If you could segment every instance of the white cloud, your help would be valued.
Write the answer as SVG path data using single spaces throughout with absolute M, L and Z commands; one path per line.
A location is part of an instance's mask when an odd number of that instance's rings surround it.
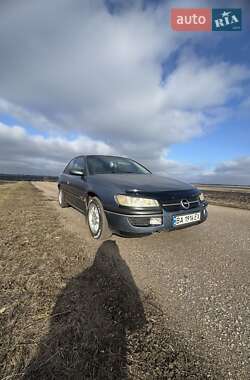
M 18 126 L 10 127 L 0 122 L 0 139 L 1 143 L 0 158 L 0 172 L 5 173 L 33 174 L 50 175 L 58 175 L 71 158 L 80 154 L 117 154 L 117 150 L 103 142 L 94 140 L 84 136 L 79 137 L 69 141 L 65 138 L 53 137 L 45 137 L 41 135 L 29 135 L 24 128 Z M 250 157 L 243 157 L 233 160 L 220 163 L 213 169 L 207 172 L 205 168 L 200 165 L 194 165 L 174 161 L 167 158 L 167 150 L 159 156 L 154 150 L 150 154 L 150 159 L 145 157 L 143 150 L 148 148 L 145 145 L 142 149 L 140 161 L 155 173 L 166 176 L 174 177 L 191 182 L 217 183 L 250 185 Z
M 13 173 L 53 175 L 58 175 L 66 164 L 71 158 L 80 154 L 110 154 L 115 153 L 113 149 L 105 143 L 82 136 L 73 140 L 69 140 L 59 137 L 45 137 L 41 135 L 30 135 L 20 126 L 9 127 L 0 122 L 0 140 L 1 144 L 0 155 L 0 172 L 5 173 Z
M 181 57 L 178 67 L 167 80 L 165 87 L 166 96 L 165 103 L 167 107 L 177 107 L 181 109 L 204 110 L 211 107 L 216 108 L 221 106 L 234 97 L 242 95 L 242 83 L 245 79 L 250 78 L 250 70 L 243 65 L 234 65 L 224 62 L 219 62 L 212 63 L 203 59 L 198 59 L 192 54 L 185 52 Z
M 43 129 L 49 131 L 57 131 L 59 130 L 59 126 L 54 123 L 51 122 L 43 115 L 41 113 L 31 112 L 17 105 L 7 101 L 7 100 L 0 98 L 0 114 L 2 113 L 3 114 L 10 115 L 15 118 L 22 121 L 23 122 L 36 128 Z
M 219 163 L 216 167 L 206 174 L 201 174 L 198 181 L 206 183 L 212 183 L 233 184 L 250 185 L 250 156 L 243 156 L 245 157 L 240 157 L 233 160 L 230 160 Z

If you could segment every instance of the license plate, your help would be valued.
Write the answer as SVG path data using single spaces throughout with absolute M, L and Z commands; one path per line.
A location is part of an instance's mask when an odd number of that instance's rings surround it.
M 173 227 L 181 225 L 186 224 L 192 223 L 200 220 L 200 212 L 198 212 L 196 213 L 189 214 L 183 215 L 177 215 L 173 216 L 172 223 L 173 223 Z

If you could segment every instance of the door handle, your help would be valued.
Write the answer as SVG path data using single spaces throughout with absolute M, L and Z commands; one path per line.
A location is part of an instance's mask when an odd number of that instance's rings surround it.
M 68 186 L 70 182 L 68 181 L 66 181 L 66 182 Z

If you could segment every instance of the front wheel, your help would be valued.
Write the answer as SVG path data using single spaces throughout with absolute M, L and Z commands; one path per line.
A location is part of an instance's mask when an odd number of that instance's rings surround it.
M 104 240 L 108 238 L 112 235 L 108 225 L 107 219 L 101 202 L 97 197 L 95 197 L 90 199 L 88 206 L 87 215 L 87 221 L 90 232 L 93 238 L 96 239 Z

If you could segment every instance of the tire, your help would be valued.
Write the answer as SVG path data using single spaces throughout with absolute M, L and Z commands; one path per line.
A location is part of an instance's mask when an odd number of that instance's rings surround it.
M 86 215 L 88 227 L 91 235 L 94 239 L 105 240 L 109 238 L 112 234 L 108 224 L 106 216 L 101 202 L 97 197 L 92 197 L 94 198 L 91 198 L 88 204 L 87 215 Z
M 60 187 L 59 189 L 58 198 L 58 202 L 61 208 L 64 208 L 69 206 L 69 204 L 65 201 L 65 197 L 62 189 Z

